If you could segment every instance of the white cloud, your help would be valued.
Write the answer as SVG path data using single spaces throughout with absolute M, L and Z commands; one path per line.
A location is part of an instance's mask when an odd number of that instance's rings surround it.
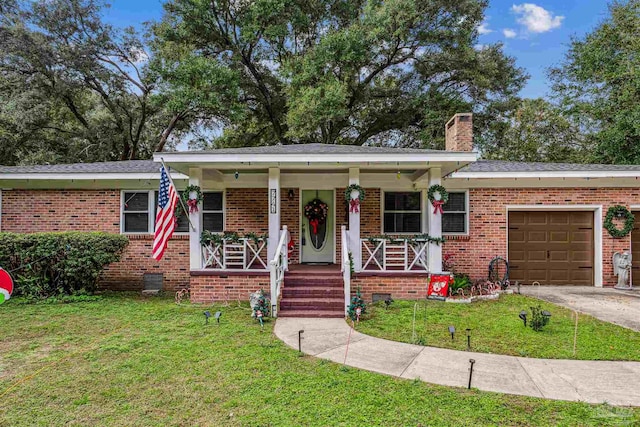
M 564 16 L 555 15 L 551 12 L 535 4 L 529 3 L 524 3 L 519 5 L 513 5 L 511 9 L 518 17 L 517 22 L 526 28 L 530 33 L 542 33 L 550 31 L 561 26 Z
M 489 28 L 489 24 L 485 21 L 484 21 L 479 25 L 478 29 L 478 33 L 481 35 L 489 34 L 493 32 L 494 31 Z
M 488 45 L 484 44 L 476 44 L 475 46 L 474 44 L 474 49 L 478 51 L 481 51 L 488 47 Z
M 517 34 L 513 29 L 506 28 L 502 30 L 503 33 L 506 38 L 515 38 Z

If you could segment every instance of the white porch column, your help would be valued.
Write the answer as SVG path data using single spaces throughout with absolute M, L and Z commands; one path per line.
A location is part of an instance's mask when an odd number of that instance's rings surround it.
M 202 250 L 200 242 L 200 237 L 202 230 L 201 211 L 203 207 L 199 206 L 198 212 L 190 213 L 189 216 L 190 221 L 193 227 L 189 226 L 190 266 L 191 270 L 203 268 L 202 262 Z M 202 169 L 198 168 L 189 168 L 189 184 L 191 185 L 202 186 Z
M 360 238 L 360 213 L 353 213 L 349 208 L 349 242 L 350 248 L 348 248 L 352 254 L 354 265 L 354 270 L 357 272 L 361 271 L 362 267 L 361 247 Z M 354 184 L 359 184 L 359 168 L 349 168 L 349 185 Z
M 280 236 L 280 231 L 281 227 L 280 220 L 280 168 L 269 168 L 268 177 L 268 205 L 269 212 L 268 219 L 269 231 L 268 246 L 267 250 L 268 256 L 268 261 L 273 260 Z
M 428 234 L 432 237 L 442 237 L 441 214 L 434 214 L 434 208 L 428 200 L 425 200 L 425 205 L 427 210 L 428 228 Z M 442 244 L 429 243 L 428 253 L 429 271 L 432 273 L 438 273 L 442 272 Z M 429 186 L 441 184 L 441 168 L 431 168 L 429 171 Z

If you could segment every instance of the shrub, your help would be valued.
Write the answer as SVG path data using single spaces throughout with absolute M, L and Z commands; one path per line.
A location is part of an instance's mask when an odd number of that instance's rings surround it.
M 450 283 L 449 288 L 449 295 L 455 295 L 459 289 L 468 288 L 471 284 L 471 280 L 469 276 L 465 274 L 461 273 L 455 273 L 453 279 L 452 283 Z
M 61 233 L 36 233 L 30 234 L 0 233 L 0 266 L 11 272 L 15 279 L 15 294 L 37 299 L 66 294 L 70 295 L 80 292 L 94 292 L 103 267 L 118 260 L 129 241 L 125 236 L 95 232 L 63 232 Z
M 360 317 L 366 313 L 366 304 L 364 300 L 361 295 L 360 289 L 357 289 L 356 295 L 352 297 L 351 302 L 348 308 L 348 316 L 354 321 L 358 320 L 358 314 L 357 310 L 360 309 Z
M 539 306 L 534 307 L 530 307 L 532 314 L 531 319 L 529 323 L 532 329 L 537 332 L 541 331 L 548 323 L 551 315 L 548 311 L 542 310 L 541 306 L 537 305 Z

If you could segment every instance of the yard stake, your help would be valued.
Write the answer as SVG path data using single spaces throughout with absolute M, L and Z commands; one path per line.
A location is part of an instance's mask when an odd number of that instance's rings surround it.
M 349 346 L 351 334 L 353 330 L 353 323 L 352 321 L 352 326 L 350 329 L 349 333 L 346 347 L 344 360 L 343 365 L 344 367 L 346 364 L 347 357 Z
M 578 328 L 578 312 L 576 311 L 574 311 L 575 315 L 575 328 L 574 333 L 573 352 L 574 357 L 576 354 L 577 334 Z
M 415 344 L 417 338 L 416 336 L 415 327 L 416 313 L 418 305 L 417 301 L 414 305 L 413 319 L 412 328 L 412 342 Z

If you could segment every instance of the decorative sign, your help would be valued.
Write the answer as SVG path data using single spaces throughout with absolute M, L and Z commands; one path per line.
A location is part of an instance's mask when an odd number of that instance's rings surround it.
M 429 278 L 428 288 L 427 293 L 427 297 L 435 297 L 446 298 L 448 294 L 448 288 L 449 284 L 452 280 L 451 275 L 447 274 L 432 274 Z
M 271 189 L 270 192 L 270 213 L 272 214 L 276 214 L 277 212 L 277 189 Z
M 0 305 L 6 300 L 10 299 L 12 293 L 14 288 L 12 279 L 8 272 L 1 268 L 0 269 Z

